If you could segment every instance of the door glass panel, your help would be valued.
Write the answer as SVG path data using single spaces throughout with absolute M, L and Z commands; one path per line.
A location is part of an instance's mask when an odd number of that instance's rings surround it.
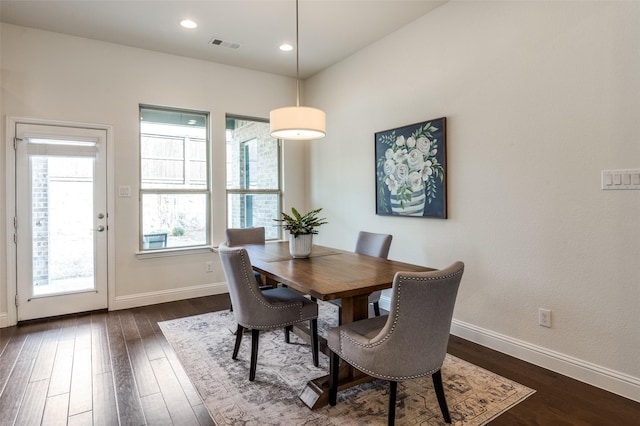
M 32 198 L 31 206 L 32 214 L 32 268 L 33 273 L 32 286 L 32 296 L 39 296 L 95 290 L 94 269 L 94 233 L 92 227 L 94 223 L 93 193 L 94 161 L 93 157 L 74 157 L 31 155 L 30 159 Z

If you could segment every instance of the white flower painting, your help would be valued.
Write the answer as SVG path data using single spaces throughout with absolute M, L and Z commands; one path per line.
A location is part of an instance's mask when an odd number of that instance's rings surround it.
M 441 118 L 382 132 L 376 133 L 375 138 L 376 148 L 377 202 L 377 214 L 434 217 L 446 218 L 445 134 L 446 117 Z

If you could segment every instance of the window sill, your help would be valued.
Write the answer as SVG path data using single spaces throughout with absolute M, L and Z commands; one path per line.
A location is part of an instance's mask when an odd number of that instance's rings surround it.
M 178 248 L 173 248 L 153 250 L 145 251 L 136 253 L 136 258 L 141 259 L 157 258 L 187 255 L 208 253 L 212 252 L 213 247 L 209 246 L 200 246 L 196 247 Z

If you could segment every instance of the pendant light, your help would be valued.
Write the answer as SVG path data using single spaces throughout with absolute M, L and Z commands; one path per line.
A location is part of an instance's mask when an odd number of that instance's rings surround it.
M 296 0 L 296 106 L 275 109 L 270 112 L 270 131 L 271 137 L 288 140 L 309 140 L 323 138 L 326 134 L 326 119 L 325 112 L 316 108 L 300 106 L 299 54 L 298 4 L 298 0 Z

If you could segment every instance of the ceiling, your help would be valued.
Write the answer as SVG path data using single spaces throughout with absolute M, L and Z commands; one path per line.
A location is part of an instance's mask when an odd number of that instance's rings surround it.
M 47 0 L 0 0 L 0 21 L 12 24 L 183 56 L 291 77 L 296 77 L 295 51 L 283 52 L 277 47 L 285 41 L 295 46 L 295 0 L 201 0 L 197 1 L 149 0 L 75 0 L 69 1 Z M 438 7 L 448 0 L 299 0 L 299 58 L 301 79 L 307 78 L 334 64 Z M 196 29 L 188 30 L 180 27 L 179 22 L 186 17 L 199 23 Z M 209 44 L 214 39 L 223 40 L 220 45 Z M 240 45 L 235 50 L 229 45 Z

